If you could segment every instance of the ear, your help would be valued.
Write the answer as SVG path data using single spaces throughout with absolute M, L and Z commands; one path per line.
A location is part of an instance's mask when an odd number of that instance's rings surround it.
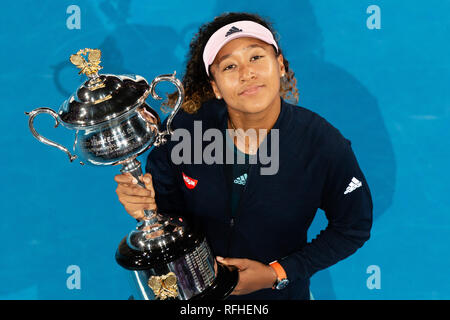
M 279 69 L 280 75 L 281 75 L 285 74 L 286 70 L 285 72 L 284 59 L 284 58 L 282 54 L 280 53 L 277 58 L 278 63 L 279 65 Z
M 216 97 L 222 97 L 222 94 L 221 94 L 215 81 L 214 80 L 210 80 L 210 83 L 214 93 Z

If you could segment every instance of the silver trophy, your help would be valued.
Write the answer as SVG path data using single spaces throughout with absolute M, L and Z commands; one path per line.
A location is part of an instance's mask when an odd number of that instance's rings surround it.
M 99 165 L 121 165 L 121 173 L 130 172 L 136 179 L 142 175 L 141 163 L 135 158 L 150 148 L 165 143 L 172 133 L 171 122 L 181 106 L 184 98 L 184 90 L 180 81 L 172 74 L 158 76 L 149 84 L 143 77 L 136 75 L 121 75 L 99 74 L 101 52 L 97 49 L 83 49 L 70 56 L 70 60 L 88 79 L 60 106 L 58 113 L 49 108 L 38 108 L 26 113 L 29 117 L 29 127 L 34 137 L 43 143 L 58 148 L 67 154 L 71 162 L 77 158 L 81 164 Z M 151 210 L 146 210 L 144 219 L 138 222 L 136 229 L 130 232 L 120 243 L 116 253 L 116 261 L 123 267 L 129 270 L 134 283 L 133 294 L 134 299 L 156 300 L 175 299 L 183 300 L 196 299 L 224 299 L 232 292 L 238 281 L 237 271 L 217 263 L 217 274 L 214 269 L 214 257 L 202 233 L 192 231 L 182 218 L 170 216 Z M 73 146 L 74 155 L 65 147 L 40 135 L 34 128 L 33 123 L 36 116 L 43 113 L 51 115 L 55 120 L 55 128 L 61 123 L 66 128 L 75 130 L 75 138 Z M 166 124 L 166 130 L 160 131 L 161 122 L 158 114 L 145 101 L 149 94 L 155 99 L 162 100 L 155 92 L 155 86 L 161 81 L 168 81 L 174 84 L 178 91 L 178 98 Z M 138 178 L 138 184 L 145 187 Z

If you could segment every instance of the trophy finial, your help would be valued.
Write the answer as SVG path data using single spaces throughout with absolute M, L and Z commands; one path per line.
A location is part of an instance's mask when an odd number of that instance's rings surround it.
M 103 68 L 99 65 L 101 61 L 100 59 L 101 55 L 101 51 L 98 49 L 92 49 L 86 48 L 78 51 L 77 53 L 70 56 L 70 60 L 76 67 L 80 69 L 79 74 L 83 73 L 87 75 L 88 77 L 92 78 L 96 78 L 98 71 Z M 88 61 L 86 61 L 84 57 L 88 53 Z

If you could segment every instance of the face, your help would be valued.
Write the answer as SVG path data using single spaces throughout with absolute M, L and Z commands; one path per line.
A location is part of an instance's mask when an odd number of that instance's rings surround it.
M 214 79 L 210 82 L 216 96 L 221 96 L 225 101 L 230 109 L 247 113 L 257 113 L 266 110 L 277 101 L 280 97 L 279 91 L 280 87 L 280 78 L 284 71 L 283 58 L 281 54 L 276 58 L 274 47 L 258 39 L 253 38 L 241 37 L 233 40 L 227 43 L 218 53 L 210 69 Z

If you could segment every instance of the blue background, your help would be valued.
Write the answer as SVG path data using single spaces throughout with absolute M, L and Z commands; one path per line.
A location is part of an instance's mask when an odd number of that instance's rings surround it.
M 136 225 L 118 201 L 113 178 L 120 168 L 79 166 L 78 162 L 70 163 L 64 153 L 40 143 L 32 137 L 24 112 L 40 107 L 57 108 L 84 80 L 67 58 L 81 48 L 101 48 L 103 72 L 116 74 L 131 73 L 140 74 L 150 81 L 157 75 L 176 71 L 182 77 L 189 42 L 199 26 L 225 11 L 249 11 L 269 17 L 280 35 L 280 44 L 297 78 L 301 105 L 322 115 L 351 140 L 356 155 L 369 183 L 374 201 L 374 220 L 371 239 L 352 256 L 314 275 L 311 280 L 311 289 L 316 299 L 450 299 L 449 192 L 450 48 L 450 1 L 311 0 L 205 1 L 43 1 L 10 1 L 0 12 L 1 71 L 0 80 L 1 110 L 0 159 L 3 170 L 0 233 L 0 299 L 127 299 L 129 294 L 128 274 L 115 263 L 114 256 L 118 243 Z M 39 116 L 34 123 L 40 133 L 71 148 L 75 133 L 60 126 L 54 130 L 51 116 Z M 78 265 L 81 271 L 81 288 L 70 290 L 66 285 L 69 265 Z M 369 29 L 365 22 L 371 14 L 365 11 L 371 5 L 378 5 L 381 11 L 381 29 Z M 72 4 L 79 6 L 81 13 L 81 29 L 67 29 L 66 21 L 72 14 L 65 11 Z M 377 265 L 381 273 L 381 289 L 369 289 L 367 267 Z M 327 224 L 323 212 L 319 211 L 309 233 L 310 240 Z M 148 99 L 157 111 L 160 107 Z

